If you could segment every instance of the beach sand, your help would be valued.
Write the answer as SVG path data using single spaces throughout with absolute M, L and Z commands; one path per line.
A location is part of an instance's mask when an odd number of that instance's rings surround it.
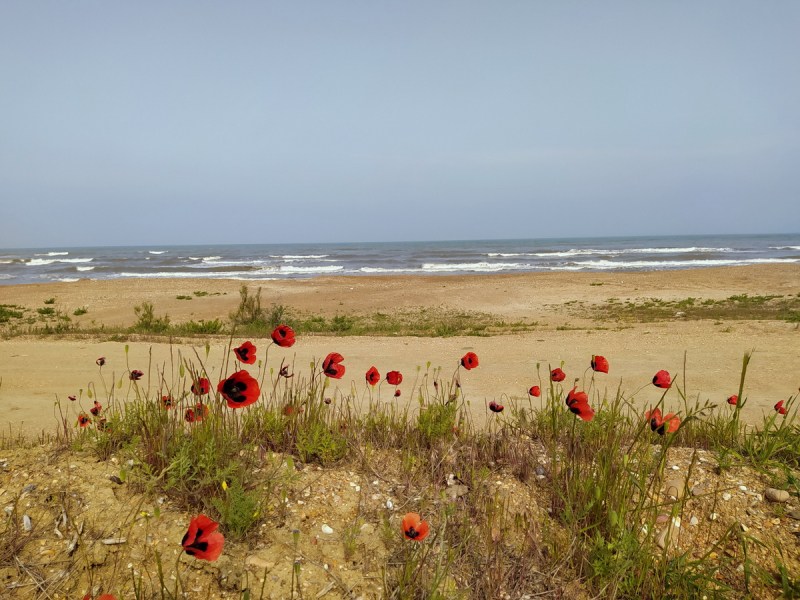
M 328 317 L 338 314 L 366 314 L 418 307 L 438 307 L 489 313 L 510 323 L 521 319 L 540 322 L 532 331 L 491 336 L 437 338 L 303 335 L 292 349 L 271 348 L 268 365 L 275 368 L 284 357 L 295 362 L 298 373 L 308 372 L 308 363 L 333 351 L 343 354 L 347 373 L 337 387 L 346 394 L 353 384 L 359 395 L 365 390 L 364 374 L 372 364 L 383 374 L 392 369 L 404 373 L 401 402 L 411 401 L 418 365 L 424 373 L 427 361 L 442 368 L 442 378 L 449 379 L 463 353 L 473 350 L 480 358 L 480 368 L 460 374 L 463 389 L 478 422 L 485 419 L 488 400 L 529 402 L 526 391 L 533 384 L 547 385 L 547 367 L 563 363 L 570 389 L 574 378 L 591 377 L 586 371 L 593 353 L 607 357 L 611 365 L 610 374 L 596 374 L 595 385 L 612 393 L 619 387 L 631 394 L 649 382 L 657 370 L 666 369 L 684 386 L 683 364 L 686 359 L 685 386 L 690 397 L 721 403 L 738 389 L 742 355 L 755 349 L 745 388 L 749 401 L 742 418 L 754 423 L 778 401 L 796 393 L 800 384 L 800 331 L 797 324 L 777 320 L 741 321 L 689 320 L 677 317 L 661 322 L 637 323 L 602 321 L 591 315 L 576 316 L 570 303 L 603 304 L 610 298 L 723 299 L 736 294 L 800 294 L 800 264 L 634 273 L 531 273 L 458 276 L 359 276 L 249 282 L 251 289 L 261 286 L 265 306 L 276 302 L 297 310 Z M 103 372 L 108 383 L 126 371 L 125 342 L 109 342 L 91 338 L 16 337 L 0 342 L 0 425 L 31 432 L 55 428 L 54 401 L 84 391 L 83 409 L 91 405 L 85 394 L 90 384 L 103 390 L 95 359 L 106 356 Z M 242 281 L 146 279 L 0 286 L 0 303 L 37 308 L 49 297 L 70 314 L 78 307 L 87 307 L 88 314 L 73 318 L 87 325 L 128 326 L 137 320 L 132 307 L 144 301 L 154 302 L 157 316 L 168 312 L 173 323 L 203 319 L 225 318 L 237 307 Z M 157 371 L 175 363 L 178 353 L 187 358 L 205 357 L 205 338 L 194 338 L 175 344 L 129 341 L 128 367 L 146 372 L 140 388 L 157 387 Z M 213 383 L 217 382 L 227 339 L 216 338 L 206 363 Z M 635 394 L 637 406 L 657 402 L 661 392 L 649 385 Z M 177 295 L 193 295 L 194 290 L 220 294 L 177 301 Z M 261 359 L 268 340 L 254 339 Z M 393 402 L 391 389 L 384 384 L 382 399 Z M 666 396 L 678 408 L 675 389 Z M 537 375 L 536 364 L 541 363 L 541 383 Z

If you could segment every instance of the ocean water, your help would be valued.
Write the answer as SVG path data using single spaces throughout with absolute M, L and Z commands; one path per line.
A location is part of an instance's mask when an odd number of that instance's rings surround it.
M 244 280 L 262 280 L 333 275 L 452 274 L 552 271 L 621 271 L 663 270 L 775 263 L 800 263 L 800 234 L 777 235 L 640 237 L 363 243 L 159 246 L 135 247 L 82 247 L 26 249 L 0 249 L 0 284 L 34 283 L 91 279 L 181 278 L 224 278 Z

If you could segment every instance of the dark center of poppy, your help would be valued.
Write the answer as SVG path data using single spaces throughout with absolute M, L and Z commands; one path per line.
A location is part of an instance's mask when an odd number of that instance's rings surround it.
M 413 526 L 410 526 L 406 532 L 406 536 L 409 538 L 413 539 L 417 538 L 420 534 Z
M 244 382 L 227 379 L 223 386 L 223 391 L 228 398 L 233 402 L 240 403 L 246 401 L 243 391 L 247 390 L 247 386 Z
M 241 348 L 237 351 L 242 361 L 246 361 L 248 359 L 249 349 L 247 348 Z

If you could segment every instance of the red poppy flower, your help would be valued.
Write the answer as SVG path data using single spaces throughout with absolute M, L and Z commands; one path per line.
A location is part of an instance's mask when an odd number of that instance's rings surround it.
M 727 399 L 727 403 L 731 405 L 737 405 L 738 403 L 738 396 L 736 395 L 732 395 Z
M 274 343 L 279 346 L 284 348 L 288 348 L 294 345 L 296 341 L 295 333 L 292 328 L 286 325 L 280 325 L 272 331 L 271 337 Z
M 202 421 L 209 413 L 209 406 L 199 403 L 192 408 L 187 409 L 184 415 L 184 419 L 188 422 Z
M 551 381 L 556 382 L 560 382 L 565 380 L 566 375 L 561 368 L 556 368 L 551 371 Z
M 77 399 L 76 396 L 68 396 L 68 398 L 69 400 L 74 402 L 78 400 Z
M 104 418 L 99 420 L 97 424 L 97 429 L 102 432 L 106 432 L 106 433 L 111 431 L 111 423 L 107 422 L 108 421 Z
M 427 521 L 421 521 L 420 515 L 416 513 L 407 513 L 402 520 L 402 528 L 405 539 L 416 541 L 422 541 L 429 535 L 429 527 Z
M 288 379 L 289 378 L 293 377 L 294 374 L 289 374 L 288 369 L 289 369 L 289 365 L 282 365 L 280 368 L 279 372 L 279 376 L 283 377 Z
M 778 412 L 779 414 L 784 415 L 787 413 L 787 409 L 784 406 L 784 400 L 780 400 L 774 407 L 774 410 Z
M 500 413 L 504 410 L 504 406 L 496 403 L 495 401 L 491 401 L 488 406 L 491 411 L 496 413 Z
M 80 413 L 78 417 L 78 423 L 81 427 L 85 427 L 91 422 L 91 418 L 87 414 L 83 413 Z
M 191 392 L 196 395 L 204 395 L 209 393 L 210 389 L 210 381 L 206 378 L 201 378 L 192 384 L 191 388 Z
M 256 402 L 260 395 L 260 389 L 257 381 L 246 371 L 242 370 L 235 373 L 218 384 L 218 391 L 226 398 L 228 406 L 232 408 L 240 408 L 248 406 Z
M 664 435 L 666 433 L 672 433 L 678 430 L 680 426 L 680 419 L 675 415 L 670 413 L 663 417 L 659 408 L 657 408 L 652 411 L 647 411 L 645 414 L 645 419 L 649 419 L 650 421 L 651 430 L 656 432 L 660 435 Z
M 401 373 L 397 371 L 391 371 L 387 373 L 386 378 L 387 382 L 391 385 L 398 385 L 402 383 L 403 377 Z
M 477 355 L 473 352 L 468 352 L 460 361 L 462 368 L 463 366 L 466 370 L 470 370 L 479 366 L 479 361 Z
M 340 364 L 344 359 L 341 354 L 333 352 L 329 354 L 323 362 L 322 368 L 326 376 L 336 379 L 341 379 L 345 372 L 345 365 Z
M 602 356 L 597 355 L 592 357 L 591 363 L 591 367 L 595 372 L 609 373 L 609 364 L 607 359 Z
M 102 367 L 105 363 L 105 357 L 101 357 L 97 359 L 96 362 L 97 365 Z
M 380 380 L 380 375 L 376 367 L 372 366 L 366 373 L 366 379 L 367 383 L 374 387 Z
M 573 388 L 568 394 L 566 398 L 566 404 L 570 411 L 578 416 L 585 421 L 589 422 L 593 419 L 595 412 L 588 403 L 588 396 L 586 392 L 576 392 L 577 388 Z
M 140 379 L 143 375 L 143 372 L 139 370 L 133 370 L 132 372 L 131 370 L 129 377 L 131 381 L 136 381 Z
M 290 416 L 293 414 L 294 410 L 292 406 L 287 404 L 282 411 L 284 416 Z
M 670 387 L 671 383 L 670 375 L 666 370 L 662 370 L 657 372 L 652 381 L 654 386 L 660 388 L 665 389 Z
M 530 396 L 536 397 L 540 397 L 541 393 L 541 390 L 539 386 L 532 386 L 529 390 L 528 392 Z
M 401 391 L 398 389 L 396 389 L 394 393 L 394 397 L 399 397 L 401 395 Z
M 330 397 L 324 399 L 325 404 L 330 405 L 332 401 Z
M 199 559 L 210 561 L 216 561 L 221 554 L 224 542 L 224 536 L 216 531 L 220 524 L 201 514 L 196 518 L 192 518 L 187 532 L 183 538 L 181 545 L 186 553 Z
M 169 409 L 173 407 L 173 401 L 171 395 L 166 395 L 161 398 L 162 405 L 165 409 Z
M 113 595 L 109 594 L 103 594 L 98 597 L 98 600 L 117 600 Z
M 95 416 L 98 416 L 102 409 L 102 405 L 100 404 L 96 401 L 94 401 L 94 405 L 90 410 L 91 414 Z
M 240 362 L 247 364 L 253 364 L 256 360 L 256 347 L 251 342 L 247 341 L 239 347 L 233 350 Z

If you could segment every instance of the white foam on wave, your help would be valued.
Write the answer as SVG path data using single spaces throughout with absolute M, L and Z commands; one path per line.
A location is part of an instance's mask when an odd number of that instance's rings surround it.
M 80 266 L 76 267 L 77 271 L 85 272 L 86 271 L 90 271 L 95 269 L 95 266 Z
M 328 273 L 341 271 L 345 268 L 341 265 L 308 266 L 310 267 L 295 266 L 281 265 L 279 268 L 280 273 Z
M 800 250 L 800 246 L 779 246 L 775 247 L 770 247 L 770 249 L 783 250 Z
M 118 277 L 141 278 L 147 279 L 148 278 L 229 278 L 234 279 L 236 275 L 241 277 L 250 274 L 250 272 L 244 271 L 233 271 L 231 272 L 165 272 L 143 273 L 137 273 L 123 272 L 118 274 Z
M 677 254 L 694 253 L 705 253 L 718 252 L 722 253 L 743 252 L 743 251 L 730 248 L 690 247 L 683 247 L 681 248 L 639 248 L 617 249 L 573 249 L 562 251 L 534 252 L 535 253 L 486 253 L 490 257 L 511 257 L 528 256 L 548 258 L 553 257 L 567 257 L 587 255 L 608 255 L 615 256 L 625 254 L 664 254 L 673 253 Z
M 531 268 L 532 265 L 524 263 L 496 263 L 481 262 L 477 263 L 426 263 L 422 265 L 422 271 L 427 272 L 467 271 L 486 272 L 493 272 L 505 270 L 513 270 Z
M 50 252 L 42 254 L 34 254 L 34 256 L 56 256 L 67 255 L 70 253 L 66 251 L 58 251 L 56 252 Z
M 6 260 L 2 259 L 4 260 L 0 260 L 0 264 L 11 264 L 16 261 L 10 260 Z
M 297 260 L 316 259 L 320 259 L 329 257 L 328 253 L 323 255 L 270 255 L 269 254 L 270 258 L 275 258 L 289 260 Z
M 422 271 L 422 269 L 416 268 L 393 268 L 371 267 L 362 267 L 358 270 L 364 273 L 417 273 Z
M 209 257 L 204 257 L 201 259 L 205 262 L 212 262 L 221 260 L 222 256 L 211 256 Z
M 56 281 L 65 282 L 76 282 L 80 280 L 77 278 L 57 278 Z
M 585 269 L 596 270 L 647 269 L 691 267 L 738 266 L 750 264 L 785 263 L 798 263 L 800 259 L 763 258 L 742 260 L 728 259 L 706 259 L 682 261 L 640 261 L 618 262 L 605 260 L 576 262 L 569 265 L 554 267 L 545 267 L 551 270 L 578 270 Z
M 32 259 L 24 264 L 31 266 L 37 266 L 48 265 L 56 262 L 63 263 L 80 263 L 91 262 L 94 258 L 71 258 L 69 259 Z
M 169 252 L 167 251 L 155 251 L 151 250 L 150 249 L 149 254 L 158 255 L 163 254 Z
M 13 278 L 15 278 L 15 276 L 7 274 L 0 274 L 0 280 L 5 280 Z

